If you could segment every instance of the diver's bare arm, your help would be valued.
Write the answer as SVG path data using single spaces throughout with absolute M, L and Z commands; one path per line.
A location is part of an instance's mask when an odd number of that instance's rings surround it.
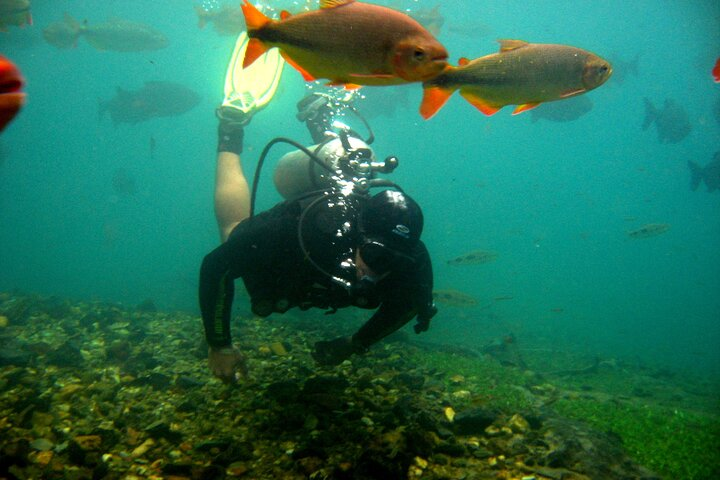
M 249 216 L 250 200 L 249 186 L 242 168 L 240 156 L 234 153 L 223 151 L 217 153 L 217 163 L 215 181 L 214 203 L 216 220 L 220 231 L 221 241 L 225 242 L 236 225 Z

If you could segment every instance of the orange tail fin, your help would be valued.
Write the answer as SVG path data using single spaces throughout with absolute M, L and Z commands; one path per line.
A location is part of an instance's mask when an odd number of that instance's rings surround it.
M 720 58 L 718 58 L 714 67 L 712 71 L 712 74 L 716 83 L 720 83 Z
M 258 29 L 262 27 L 271 21 L 270 19 L 261 12 L 253 5 L 247 0 L 243 0 L 243 5 L 240 5 L 245 18 L 246 24 L 248 30 L 254 30 Z
M 454 91 L 435 86 L 426 86 L 423 90 L 423 97 L 420 108 L 420 113 L 423 118 L 427 120 L 433 117 L 438 112 L 451 96 Z
M 243 4 L 241 6 L 245 19 L 248 32 L 248 36 L 254 30 L 258 30 L 272 21 L 247 0 L 243 0 Z M 243 61 L 243 69 L 252 64 L 257 58 L 267 51 L 267 47 L 259 40 L 255 38 L 250 38 Z

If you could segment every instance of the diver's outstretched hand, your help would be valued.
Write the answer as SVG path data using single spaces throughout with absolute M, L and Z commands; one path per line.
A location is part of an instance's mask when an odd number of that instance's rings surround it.
M 245 358 L 239 350 L 233 347 L 225 347 L 221 348 L 210 348 L 208 356 L 208 364 L 211 371 L 214 376 L 220 379 L 225 383 L 234 383 L 241 378 L 246 378 L 248 373 L 246 362 Z

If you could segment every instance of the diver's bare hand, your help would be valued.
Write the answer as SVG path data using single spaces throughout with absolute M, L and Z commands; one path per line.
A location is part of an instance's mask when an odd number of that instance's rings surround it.
M 226 383 L 234 383 L 240 378 L 245 378 L 248 372 L 245 359 L 239 350 L 233 347 L 223 347 L 221 348 L 210 348 L 208 356 L 208 365 L 213 375 Z

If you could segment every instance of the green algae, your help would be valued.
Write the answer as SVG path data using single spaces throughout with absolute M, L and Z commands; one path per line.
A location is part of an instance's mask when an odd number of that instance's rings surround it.
M 661 406 L 630 403 L 601 402 L 587 399 L 558 400 L 554 407 L 557 412 L 565 416 L 585 421 L 600 430 L 613 432 L 621 437 L 626 451 L 637 461 L 666 478 L 681 480 L 697 480 L 711 478 L 720 470 L 720 420 L 716 417 Z
M 523 373 L 516 369 L 503 367 L 496 361 L 469 357 L 441 352 L 411 352 L 410 356 L 413 363 L 424 368 L 437 370 L 444 373 L 444 382 L 447 389 L 453 389 L 451 377 L 458 375 L 465 377 L 466 381 L 462 386 L 472 394 L 473 403 L 481 402 L 485 406 L 498 409 L 510 413 L 525 411 L 531 408 L 531 402 L 525 389 L 519 387 L 526 383 L 527 379 Z
M 713 477 L 720 469 L 720 418 L 704 409 L 681 408 L 664 398 L 639 398 L 632 393 L 637 390 L 639 381 L 618 370 L 612 370 L 578 378 L 557 379 L 553 383 L 556 387 L 573 391 L 589 389 L 600 394 L 597 398 L 580 394 L 575 398 L 563 398 L 551 403 L 554 410 L 562 416 L 583 421 L 600 431 L 611 432 L 619 436 L 627 453 L 636 461 L 666 478 L 676 480 L 702 480 Z M 489 358 L 474 358 L 442 352 L 424 352 L 413 354 L 415 364 L 441 371 L 446 389 L 457 388 L 450 378 L 459 374 L 467 379 L 462 387 L 472 391 L 474 399 L 482 398 L 485 405 L 507 412 L 522 411 L 532 408 L 532 399 L 528 398 L 526 386 L 533 381 L 518 368 L 508 368 Z

